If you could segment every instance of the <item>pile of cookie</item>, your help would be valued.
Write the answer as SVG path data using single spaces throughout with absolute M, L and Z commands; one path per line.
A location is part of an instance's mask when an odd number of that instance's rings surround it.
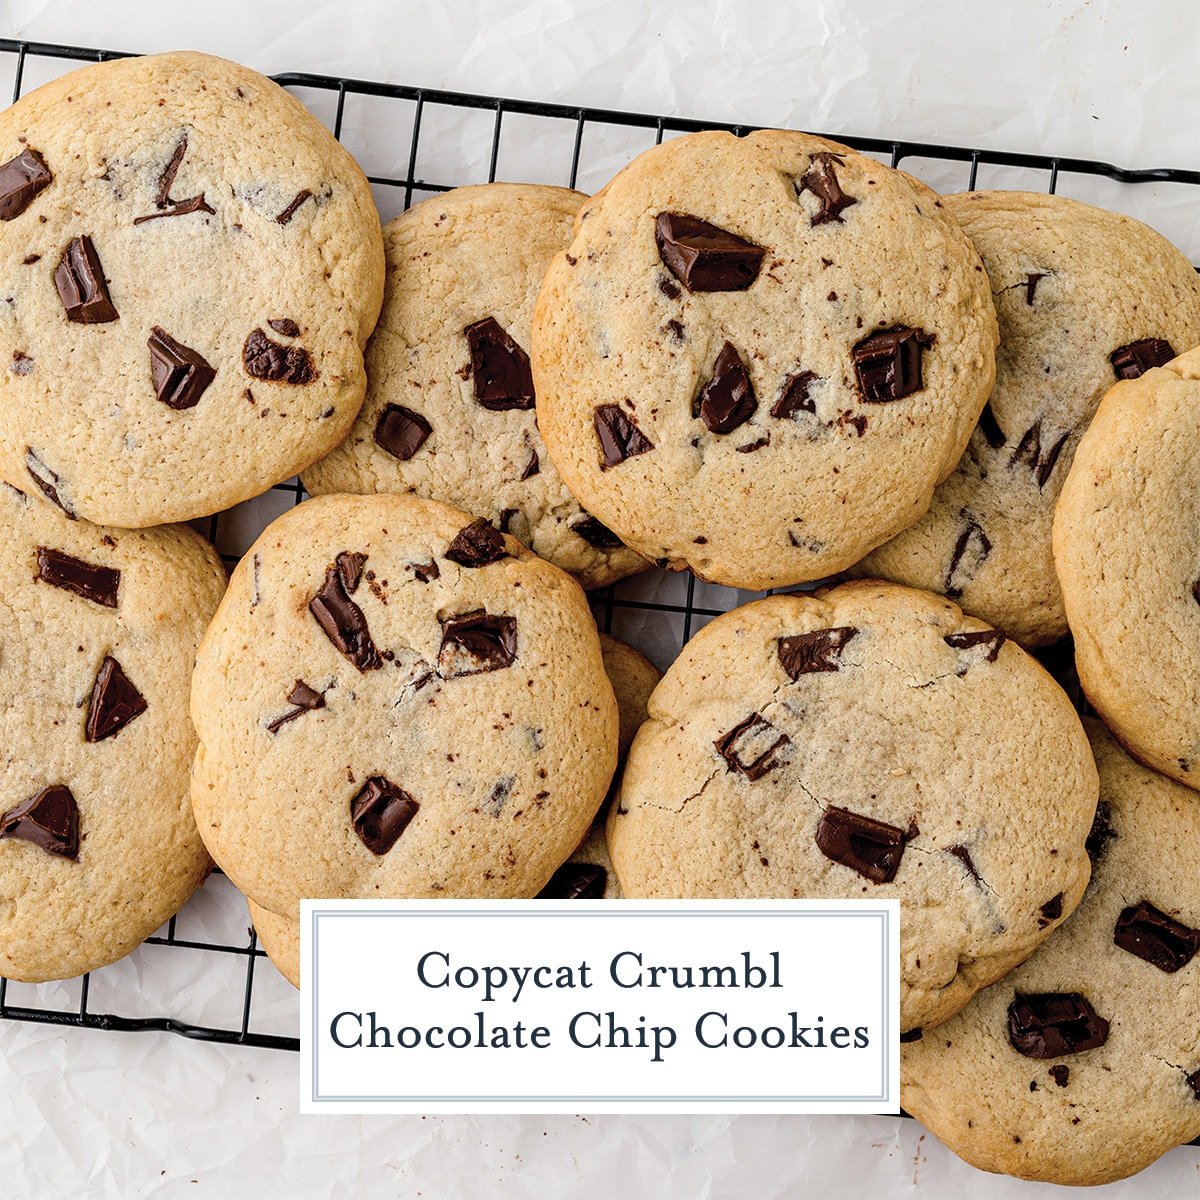
M 897 897 L 902 905 L 903 1102 L 970 1163 L 1027 1177 L 1090 1184 L 1131 1174 L 1200 1128 L 1200 622 L 1200 284 L 1184 256 L 1140 222 L 1055 196 L 992 192 L 941 197 L 905 174 L 832 142 L 800 133 L 692 134 L 646 151 L 592 198 L 559 188 L 498 184 L 462 188 L 420 203 L 381 230 L 367 180 L 348 154 L 293 98 L 253 71 L 192 53 L 93 65 L 35 91 L 0 116 L 0 533 L 6 545 L 0 648 L 5 766 L 0 794 L 0 976 L 33 981 L 71 976 L 116 960 L 176 911 L 216 861 L 245 895 L 267 951 L 295 983 L 301 897 Z M 598 633 L 585 593 L 655 565 L 746 590 L 828 586 L 772 595 L 719 616 L 690 639 L 663 678 L 638 652 Z M 227 577 L 213 549 L 187 525 L 298 474 L 313 497 L 271 523 Z M 1082 719 L 1045 659 L 1070 687 L 1069 631 L 1083 694 L 1104 722 Z

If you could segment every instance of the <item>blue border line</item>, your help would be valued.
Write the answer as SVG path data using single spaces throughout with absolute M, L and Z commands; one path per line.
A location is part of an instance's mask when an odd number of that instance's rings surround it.
M 618 1096 L 534 1095 L 482 1095 L 322 1096 L 318 1090 L 318 1036 L 317 1006 L 314 1002 L 312 1017 L 312 1102 L 323 1104 L 348 1103 L 508 1103 L 535 1102 L 583 1104 L 598 1103 L 886 1103 L 890 1071 L 890 1053 L 885 1041 L 881 1059 L 881 1094 L 876 1096 L 711 1095 L 699 1096 L 659 1095 Z M 876 918 L 882 922 L 881 977 L 881 1029 L 887 1030 L 892 980 L 889 968 L 890 910 L 855 909 L 847 910 L 791 911 L 740 906 L 734 908 L 672 911 L 664 909 L 640 909 L 623 904 L 601 909 L 558 910 L 547 907 L 547 911 L 455 907 L 441 912 L 427 909 L 420 915 L 437 918 L 482 917 L 559 917 L 574 920 L 590 917 L 668 916 L 672 918 L 701 918 L 722 915 L 787 918 L 822 917 Z M 367 910 L 312 910 L 312 949 L 310 969 L 315 978 L 318 969 L 320 918 L 404 917 L 408 914 L 401 908 Z

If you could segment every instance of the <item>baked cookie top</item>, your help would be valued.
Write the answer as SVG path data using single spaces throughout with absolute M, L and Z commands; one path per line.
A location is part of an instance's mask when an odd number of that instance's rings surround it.
M 868 556 L 855 570 L 943 593 L 1024 644 L 1037 645 L 1060 638 L 1068 631 L 1050 545 L 1054 508 L 1079 441 L 1106 390 L 1117 380 L 1134 378 L 1200 343 L 1200 281 L 1188 260 L 1158 233 L 1136 220 L 1058 196 L 1017 192 L 974 192 L 943 198 L 981 255 L 990 278 L 1000 329 L 995 388 L 955 473 L 938 488 L 929 511 L 918 522 Z
M 303 475 L 310 493 L 414 492 L 482 516 L 590 586 L 604 586 L 647 565 L 575 501 L 563 483 L 540 438 L 528 354 L 532 311 L 543 275 L 554 254 L 569 244 L 574 217 L 586 196 L 566 189 L 533 185 L 487 184 L 457 189 L 417 205 L 388 224 L 384 232 L 387 272 L 384 307 L 367 351 L 368 389 L 363 409 L 347 440 Z
M 54 508 L 0 483 L 0 688 L 6 698 L 0 713 L 0 737 L 7 757 L 0 793 L 0 976 L 29 981 L 72 977 L 119 959 L 174 914 L 204 877 L 210 865 L 188 804 L 188 772 L 196 743 L 188 712 L 189 679 L 196 647 L 225 587 L 225 572 L 209 545 L 185 526 L 127 532 L 69 520 Z
M 320 497 L 301 505 L 270 524 L 239 565 L 198 654 L 191 705 L 199 737 L 191 794 L 198 824 L 213 856 L 248 898 L 278 914 L 296 914 L 301 897 L 518 897 L 535 895 L 582 839 L 608 787 L 616 762 L 617 714 L 586 596 L 572 579 L 483 521 L 436 502 L 398 495 Z
M 996 323 L 986 276 L 974 249 L 932 192 L 907 176 L 835 143 L 796 132 L 760 131 L 741 139 L 715 131 L 677 138 L 640 155 L 582 210 L 573 242 L 550 265 L 534 315 L 532 356 L 542 436 L 566 484 L 590 512 L 646 557 L 730 586 L 762 588 L 821 578 L 845 568 L 925 513 L 935 486 L 956 464 L 993 382 Z
M 362 349 L 378 315 L 383 281 L 381 234 L 368 183 L 349 155 L 302 105 L 263 75 L 226 61 L 194 53 L 173 53 L 90 65 L 34 91 L 0 114 L 0 269 L 8 296 L 0 308 L 0 476 L 82 518 L 129 527 L 195 518 L 260 493 L 313 461 L 344 438 L 359 410 L 364 388 Z
M 645 721 L 650 696 L 663 674 L 643 655 L 631 645 L 611 635 L 600 633 L 601 650 L 605 671 L 613 687 L 617 705 L 619 722 L 618 749 L 619 760 L 623 761 L 641 724 Z
M 1195 450 L 1200 435 L 1200 350 L 1192 350 L 1163 367 L 1111 387 L 1080 444 L 1060 498 L 1054 522 L 1054 555 L 1068 619 L 1075 639 L 1076 664 L 1086 696 L 1120 740 L 1143 762 L 1193 787 L 1200 786 L 1200 680 L 1193 666 L 1200 658 L 1200 462 Z
M 624 893 L 635 898 L 898 898 L 901 902 L 901 1020 L 903 1029 L 938 1024 L 1028 955 L 1076 905 L 1090 875 L 1084 845 L 1097 799 L 1096 771 L 1079 718 L 1054 680 L 1020 648 L 943 598 L 885 583 L 863 581 L 816 593 L 773 596 L 718 617 L 691 639 L 651 697 L 648 719 L 634 740 L 608 827 L 608 844 Z
M 622 758 L 646 714 L 646 701 L 660 673 L 635 649 L 617 638 L 601 632 L 600 641 L 605 671 L 614 688 L 619 720 L 619 754 Z M 620 899 L 621 893 L 607 850 L 602 823 L 597 823 L 567 861 L 556 869 L 539 894 L 540 898 L 563 899 Z M 298 914 L 280 916 L 249 901 L 250 916 L 265 950 L 280 972 L 296 987 L 300 987 L 300 939 Z
M 1091 883 L 1076 914 L 1005 980 L 980 993 L 952 1020 L 901 1048 L 902 1104 L 959 1155 L 979 1168 L 1069 1185 L 1098 1184 L 1133 1174 L 1173 1147 L 1200 1135 L 1200 886 L 1194 865 L 1200 852 L 1200 808 L 1191 792 L 1132 761 L 1095 721 L 1087 723 L 1100 775 L 1100 802 L 1088 847 L 1095 861 Z

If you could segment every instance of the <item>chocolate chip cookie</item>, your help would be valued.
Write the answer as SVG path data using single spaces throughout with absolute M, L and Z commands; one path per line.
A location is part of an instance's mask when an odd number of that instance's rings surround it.
M 777 595 L 720 616 L 693 637 L 650 698 L 649 718 L 633 744 L 608 826 L 608 844 L 623 892 L 634 898 L 898 898 L 901 902 L 901 1022 L 904 1029 L 944 1022 L 976 992 L 1021 962 L 1077 904 L 1090 874 L 1084 845 L 1097 801 L 1097 775 L 1079 718 L 1054 680 L 1019 647 L 943 598 L 885 583 L 863 581 L 808 595 Z
M 644 656 L 628 643 L 610 635 L 601 633 L 600 640 L 604 668 L 613 688 L 617 704 L 619 725 L 618 738 L 619 761 L 623 762 L 638 730 L 646 718 L 650 695 L 662 677 L 661 672 Z
M 277 914 L 294 914 L 302 897 L 514 897 L 535 895 L 582 839 L 608 787 L 616 762 L 617 714 L 586 597 L 575 581 L 487 523 L 434 501 L 396 495 L 323 497 L 308 501 L 271 524 L 243 559 L 198 654 L 191 705 L 200 739 L 191 791 L 199 828 L 214 857 L 249 899 Z
M 364 397 L 362 349 L 378 315 L 383 283 L 382 238 L 368 183 L 354 161 L 302 106 L 268 78 L 232 63 L 195 53 L 176 53 L 90 65 L 34 91 L 0 115 L 0 270 L 6 294 L 0 306 L 0 476 L 77 517 L 135 528 L 212 513 L 265 490 L 332 449 L 349 431 Z
M 980 993 L 952 1020 L 902 1047 L 902 1104 L 959 1155 L 982 1169 L 1069 1185 L 1099 1184 L 1133 1174 L 1173 1147 L 1200 1135 L 1200 887 L 1194 865 L 1200 853 L 1200 808 L 1191 792 L 1130 760 L 1096 721 L 1087 723 L 1100 773 L 1100 802 L 1087 848 L 1094 861 L 1092 880 L 1077 913 L 1027 961 L 1003 981 Z
M 1080 444 L 1060 498 L 1054 522 L 1054 556 L 1075 647 L 1078 675 L 1089 701 L 1130 751 L 1148 765 L 1193 787 L 1200 787 L 1200 680 L 1194 666 L 1200 658 L 1200 476 L 1196 447 L 1200 434 L 1200 350 L 1194 350 L 1161 367 L 1111 387 Z
M 646 701 L 659 677 L 657 670 L 641 654 L 626 643 L 605 634 L 600 634 L 601 649 L 606 673 L 613 685 L 617 705 L 619 725 L 619 757 L 623 758 L 633 737 L 646 715 Z M 541 898 L 566 899 L 620 899 L 621 893 L 606 847 L 603 825 L 597 823 L 566 863 L 556 869 L 539 894 Z M 263 947 L 279 971 L 296 987 L 300 987 L 300 937 L 298 917 L 277 915 L 249 900 L 249 913 Z
M 855 571 L 941 592 L 1027 646 L 1060 639 L 1068 630 L 1050 548 L 1054 508 L 1078 444 L 1105 391 L 1117 380 L 1134 378 L 1200 342 L 1200 281 L 1188 260 L 1159 234 L 1136 220 L 1057 196 L 1016 192 L 978 192 L 946 197 L 944 203 L 976 245 L 989 275 L 1000 327 L 995 389 L 955 473 L 938 488 L 928 514 L 866 558 Z
M 534 316 L 532 363 L 543 439 L 566 484 L 592 514 L 635 550 L 671 568 L 689 567 L 705 579 L 752 590 L 818 579 L 843 569 L 918 519 L 960 456 L 993 383 L 996 325 L 988 282 L 979 258 L 938 197 L 916 181 L 840 145 L 797 132 L 762 131 L 741 139 L 717 131 L 681 137 L 641 154 L 581 211 L 574 240 L 550 265 Z
M 647 565 L 569 494 L 539 436 L 528 350 L 532 310 L 543 275 L 554 254 L 569 244 L 574 217 L 586 196 L 566 189 L 530 185 L 490 184 L 457 189 L 417 205 L 390 223 L 384 231 L 387 273 L 384 308 L 367 352 L 369 391 L 358 421 L 345 442 L 303 475 L 310 493 L 412 492 L 448 503 L 484 517 L 590 587 L 608 584 Z
M 75 976 L 123 957 L 179 909 L 211 867 L 188 804 L 188 772 L 196 741 L 187 713 L 190 667 L 203 631 L 224 590 L 225 572 L 212 549 L 185 526 L 128 532 L 71 520 L 51 506 L 0 483 L 0 647 L 0 734 L 7 762 L 0 783 L 0 976 L 32 982 Z

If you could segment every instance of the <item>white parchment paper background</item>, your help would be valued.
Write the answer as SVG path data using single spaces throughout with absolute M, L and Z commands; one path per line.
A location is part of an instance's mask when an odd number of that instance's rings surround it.
M 829 0 L 825 2 L 585 0 L 558 3 L 481 0 L 423 4 L 382 0 L 165 0 L 0 0 L 0 35 L 138 51 L 191 47 L 227 55 L 265 71 L 304 70 L 462 90 L 735 121 L 1105 159 L 1127 166 L 1200 166 L 1200 10 L 1189 0 Z M 300 1118 L 296 1055 L 210 1046 L 165 1035 L 120 1035 L 0 1022 L 0 1193 L 8 1200 L 95 1197 L 489 1197 L 1036 1197 L 1064 1191 L 982 1175 L 961 1163 L 915 1123 L 892 1118 Z M 218 957 L 147 947 L 92 980 L 92 1009 L 152 1014 L 168 1010 L 191 1020 L 228 1024 L 240 1020 L 240 969 Z M 1116 189 L 1082 182 L 1063 191 L 1146 218 L 1200 260 L 1200 202 L 1189 188 Z M 1092 1193 L 1115 1198 L 1200 1195 L 1200 1149 L 1182 1148 L 1136 1179 Z M 179 935 L 242 941 L 245 913 L 224 880 L 214 880 L 181 916 Z M 295 1010 L 294 993 L 263 963 L 255 990 L 254 1027 L 287 1026 Z M 77 983 L 38 989 L 38 1002 L 71 1009 L 78 1000 Z M 1042 182 L 997 172 L 979 186 L 1043 186 Z M 348 132 L 373 116 L 348 112 Z M 656 632 L 630 629 L 647 649 Z

